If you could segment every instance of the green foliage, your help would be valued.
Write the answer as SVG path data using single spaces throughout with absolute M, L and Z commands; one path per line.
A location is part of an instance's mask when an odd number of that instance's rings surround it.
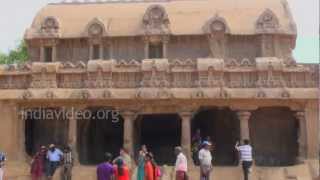
M 21 41 L 15 49 L 11 50 L 10 51 L 8 54 L 5 54 L 0 52 L 0 64 L 9 64 L 22 63 L 28 60 L 28 55 L 26 43 L 23 41 Z

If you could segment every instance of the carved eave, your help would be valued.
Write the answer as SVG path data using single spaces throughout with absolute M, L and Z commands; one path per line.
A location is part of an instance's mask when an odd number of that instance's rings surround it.
M 59 71 L 59 67 L 61 67 L 61 63 L 60 62 L 48 63 L 44 63 L 36 62 L 32 64 L 32 73 L 57 73 Z
M 224 70 L 224 65 L 225 67 L 224 60 L 222 59 L 206 58 L 199 58 L 197 61 L 197 70 L 200 72 L 207 72 L 211 70 L 219 72 L 223 72 Z
M 146 59 L 142 61 L 142 65 L 141 70 L 144 72 L 150 72 L 154 71 L 163 72 L 169 72 L 170 68 L 169 69 L 169 64 L 168 59 Z
M 284 65 L 283 60 L 276 58 L 267 57 L 263 58 L 256 58 L 256 65 L 257 71 L 270 71 L 268 70 L 277 71 L 283 71 L 284 67 Z
M 266 9 L 259 17 L 257 20 L 255 25 L 256 29 L 256 33 L 259 34 L 278 34 L 282 33 L 280 30 L 280 25 L 278 17 L 275 14 L 272 10 L 268 9 Z
M 240 99 L 247 99 L 254 100 L 252 99 L 267 100 L 295 100 L 318 99 L 318 90 L 315 88 L 293 88 L 287 89 L 279 88 L 257 89 L 244 89 L 240 88 L 236 89 L 226 89 L 227 95 L 226 97 L 220 95 L 222 91 L 218 88 L 206 88 L 200 89 L 196 88 L 180 89 L 153 88 L 149 89 L 144 88 L 140 90 L 140 94 L 136 89 L 62 89 L 39 89 L 17 90 L 0 90 L 0 100 L 19 100 L 17 101 L 26 100 L 40 100 L 47 99 L 51 101 L 54 100 L 81 100 L 85 101 L 90 100 L 102 100 L 106 99 L 115 100 L 131 100 L 135 101 L 138 93 L 139 100 L 159 99 L 184 100 L 200 100 L 203 102 L 209 102 L 213 99 L 222 99 L 227 98 L 235 100 Z
M 87 71 L 90 72 L 96 72 L 100 70 L 103 72 L 112 72 L 112 70 L 113 70 L 116 63 L 115 60 L 90 60 L 87 65 Z
M 196 62 L 190 59 L 188 60 L 182 60 L 176 59 L 170 62 L 170 71 L 173 72 L 195 72 L 197 70 L 197 66 Z
M 124 72 L 122 73 L 127 73 L 132 72 L 130 73 L 137 72 L 141 72 L 141 63 L 139 61 L 133 60 L 128 61 L 126 60 L 121 60 L 117 61 L 114 67 L 113 72 L 117 72 L 119 73 Z

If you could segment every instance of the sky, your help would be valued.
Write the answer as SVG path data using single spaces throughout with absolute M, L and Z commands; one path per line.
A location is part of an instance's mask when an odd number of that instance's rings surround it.
M 319 32 L 320 34 L 319 25 L 319 0 L 287 0 L 290 6 L 292 13 L 297 24 L 298 30 L 298 34 L 297 45 L 294 51 L 294 56 L 298 62 L 305 63 L 319 63 Z M 7 52 L 16 46 L 18 42 L 22 39 L 25 29 L 30 26 L 34 17 L 40 8 L 51 2 L 59 2 L 62 0 L 0 0 L 3 1 L 0 6 L 0 26 L 1 30 L 0 37 L 0 52 Z

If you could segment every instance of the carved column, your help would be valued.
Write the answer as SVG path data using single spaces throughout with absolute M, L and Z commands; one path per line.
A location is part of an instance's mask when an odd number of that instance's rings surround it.
M 53 62 L 57 61 L 57 46 L 55 43 L 52 47 L 52 60 Z
M 92 60 L 93 58 L 93 46 L 91 43 L 89 46 L 89 60 Z
M 305 113 L 302 111 L 300 111 L 295 113 L 295 117 L 298 119 L 299 123 L 298 141 L 299 145 L 299 149 L 298 160 L 299 162 L 303 162 L 306 158 L 307 148 L 307 137 L 306 133 L 307 131 L 306 126 L 306 122 Z
M 191 124 L 192 112 L 182 112 L 179 114 L 181 118 L 181 133 L 182 131 L 181 138 L 181 146 L 186 154 L 186 155 L 188 159 L 189 164 L 193 164 L 191 153 Z
M 69 122 L 68 140 L 69 146 L 71 147 L 74 158 L 74 164 L 79 164 L 79 157 L 77 145 L 77 124 L 78 118 L 77 120 L 78 114 L 79 113 L 81 112 L 80 108 L 76 108 L 72 107 L 73 108 L 70 108 L 68 112 Z
M 99 59 L 104 59 L 103 54 L 104 56 L 104 48 L 103 43 L 99 45 L 101 46 L 98 48 L 100 48 L 99 51 Z
M 40 52 L 40 61 L 43 62 L 45 61 L 45 49 L 43 45 L 41 45 Z
M 169 37 L 168 36 L 164 36 L 162 39 L 163 45 L 163 58 L 168 58 L 168 49 Z
M 237 114 L 238 118 L 240 121 L 240 135 L 241 141 L 245 140 L 246 139 L 250 139 L 250 133 L 249 124 L 249 120 L 251 116 L 251 112 L 247 111 L 238 111 Z
M 127 149 L 130 155 L 134 155 L 134 123 L 137 116 L 137 113 L 132 111 L 124 111 L 121 113 L 123 120 L 124 118 L 124 138 L 123 145 L 125 149 Z

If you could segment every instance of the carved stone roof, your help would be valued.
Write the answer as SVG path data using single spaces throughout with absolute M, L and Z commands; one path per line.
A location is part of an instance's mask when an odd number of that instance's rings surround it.
M 224 20 L 228 27 L 229 34 L 254 34 L 266 32 L 271 33 L 296 34 L 295 25 L 290 14 L 287 2 L 284 0 L 236 0 L 231 1 L 221 0 L 195 0 L 185 1 L 181 0 L 179 1 L 164 1 L 154 2 L 150 1 L 128 2 L 124 1 L 116 2 L 90 3 L 67 3 L 49 4 L 40 10 L 36 16 L 30 28 L 25 32 L 25 39 L 39 38 L 43 29 L 43 24 L 55 25 L 57 26 L 48 26 L 47 28 L 53 27 L 54 35 L 63 38 L 69 38 L 86 37 L 88 30 L 88 26 L 94 19 L 98 19 L 105 29 L 104 36 L 137 36 L 145 34 L 144 18 L 150 7 L 157 5 L 159 9 L 165 11 L 161 22 L 165 23 L 170 23 L 170 33 L 174 35 L 189 35 L 204 34 L 203 28 L 216 16 Z M 45 23 L 49 16 L 51 21 Z

